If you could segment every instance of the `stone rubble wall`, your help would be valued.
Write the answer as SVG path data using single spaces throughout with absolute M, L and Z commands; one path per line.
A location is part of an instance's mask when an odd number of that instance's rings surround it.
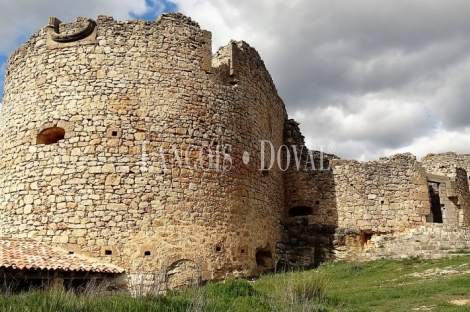
M 470 226 L 470 190 L 468 181 L 469 181 L 468 173 L 466 169 L 461 168 L 457 168 L 456 171 L 455 183 L 456 187 L 456 197 L 452 203 L 458 207 L 459 221 L 458 226 L 465 227 Z
M 313 170 L 301 171 L 293 170 L 285 172 L 286 190 L 286 218 L 283 224 L 285 232 L 282 243 L 278 247 L 278 252 L 285 257 L 289 264 L 304 266 L 335 258 L 335 250 L 352 250 L 363 247 L 364 243 L 374 234 L 402 232 L 408 229 L 420 226 L 426 223 L 426 217 L 430 212 L 430 206 L 426 172 L 412 154 L 399 154 L 371 162 L 360 162 L 352 160 L 342 160 L 326 154 L 323 161 L 332 170 Z M 307 206 L 312 208 L 312 213 L 300 216 L 289 216 L 288 210 L 297 206 Z M 292 142 L 301 143 L 303 138 L 293 130 L 289 133 L 298 139 L 287 139 Z M 317 163 L 314 167 L 319 168 Z
M 245 42 L 232 42 L 211 57 L 211 34 L 182 14 L 164 14 L 155 22 L 131 20 L 119 23 L 110 17 L 100 16 L 92 37 L 65 43 L 50 42 L 50 26 L 44 27 L 10 56 L 7 65 L 0 133 L 0 233 L 2 237 L 31 238 L 99 258 L 125 268 L 131 276 L 163 273 L 174 286 L 196 274 L 200 280 L 215 280 L 233 276 L 250 276 L 266 268 L 265 258 L 274 254 L 275 243 L 280 240 L 279 222 L 284 205 L 283 174 L 274 167 L 266 177 L 259 170 L 260 140 L 269 140 L 278 146 L 282 145 L 285 108 L 258 53 Z M 51 145 L 37 144 L 37 136 L 52 128 L 65 129 L 65 138 Z M 198 148 L 204 146 L 214 151 L 227 145 L 231 163 L 221 150 L 209 169 L 209 154 L 202 154 L 204 170 L 198 167 L 201 160 Z M 252 155 L 248 164 L 241 162 L 245 150 Z M 189 167 L 185 166 L 185 151 L 188 151 Z M 182 159 L 182 169 L 172 147 Z M 264 259 L 256 259 L 261 249 Z M 67 24 L 59 27 L 71 31 Z M 230 170 L 223 170 L 223 165 L 230 166 Z M 164 156 L 167 168 L 161 164 Z
M 400 231 L 425 223 L 425 217 L 429 212 L 430 207 L 426 173 L 412 154 L 399 154 L 389 157 L 382 157 L 379 161 L 365 162 L 337 160 L 332 162 L 338 211 L 338 228 L 356 228 L 362 231 L 386 233 Z
M 470 225 L 470 194 L 468 181 L 470 178 L 469 174 L 470 170 L 470 154 L 457 154 L 453 152 L 447 152 L 449 153 L 435 154 L 429 154 L 421 159 L 421 164 L 429 174 L 431 174 L 449 177 L 455 185 L 456 194 L 453 196 L 457 200 L 451 201 L 444 198 L 443 203 L 446 207 L 446 212 L 451 211 L 455 211 L 459 214 L 458 221 L 455 223 L 461 226 L 466 226 Z
M 283 224 L 285 232 L 278 252 L 287 260 L 288 264 L 302 266 L 316 264 L 325 260 L 341 259 L 354 260 L 369 260 L 385 257 L 403 257 L 408 256 L 439 257 L 447 254 L 447 250 L 464 249 L 468 247 L 468 206 L 470 202 L 467 170 L 468 155 L 459 155 L 452 153 L 429 155 L 419 163 L 412 154 L 399 154 L 373 162 L 363 162 L 331 159 L 331 171 L 287 172 L 286 177 L 286 209 L 299 205 L 309 205 L 314 208 L 312 214 L 292 217 L 287 216 Z M 433 223 L 431 211 L 429 185 L 438 185 L 439 198 L 443 211 L 443 224 Z M 300 143 L 304 140 L 298 133 L 290 141 Z M 319 202 L 327 205 L 315 206 Z
M 429 154 L 421 159 L 421 163 L 428 173 L 439 175 L 442 175 L 450 177 L 454 177 L 456 173 L 457 168 L 461 168 L 470 173 L 470 154 L 458 154 L 454 152 L 446 152 L 448 153 L 434 154 Z
M 470 156 L 451 153 L 426 156 L 420 163 L 410 154 L 400 154 L 370 162 L 343 160 L 334 155 L 307 149 L 298 124 L 288 119 L 284 105 L 264 64 L 257 52 L 245 42 L 232 41 L 212 55 L 210 32 L 201 29 L 197 23 L 180 14 L 164 14 L 156 21 L 116 21 L 111 17 L 101 16 L 95 21 L 80 17 L 73 23 L 63 23 L 54 18 L 10 56 L 7 65 L 0 128 L 0 237 L 31 238 L 92 256 L 126 268 L 129 285 L 138 285 L 147 292 L 151 288 L 178 288 L 188 283 L 259 274 L 282 259 L 291 265 L 310 265 L 329 259 L 370 259 L 416 255 L 433 257 L 450 248 L 467 248 L 470 207 L 469 176 Z M 270 165 L 271 152 L 268 148 L 262 163 L 261 140 L 272 142 L 276 153 L 284 143 L 291 154 L 287 163 L 287 150 L 281 151 L 281 166 L 288 165 L 286 170 Z M 445 210 L 443 224 L 433 224 L 428 183 L 432 183 Z M 43 144 L 60 137 L 64 136 L 52 144 Z
M 396 170 L 398 164 L 402 169 L 407 162 L 414 173 L 403 175 L 414 178 L 405 180 L 402 176 L 401 185 L 387 186 L 384 190 L 386 195 L 383 199 L 385 203 L 390 202 L 389 208 L 393 208 L 392 202 L 399 203 L 399 211 L 389 209 L 386 214 L 393 218 L 390 223 L 385 220 L 379 220 L 380 227 L 371 231 L 366 227 L 360 226 L 356 228 L 339 223 L 339 227 L 334 236 L 334 254 L 332 258 L 336 259 L 357 260 L 372 260 L 382 258 L 402 258 L 416 256 L 427 258 L 437 258 L 449 255 L 456 250 L 469 248 L 468 212 L 469 196 L 468 177 L 466 169 L 467 155 L 458 155 L 454 153 L 448 153 L 437 155 L 429 155 L 418 163 L 409 155 L 398 155 L 379 161 L 387 164 L 390 159 L 395 165 L 390 166 L 390 170 Z M 430 204 L 428 182 L 439 182 L 439 191 L 440 203 L 445 207 L 442 224 L 429 222 Z M 408 199 L 400 197 L 400 193 L 396 192 L 396 199 L 390 196 L 390 190 L 406 188 L 407 180 L 410 192 Z M 334 169 L 335 175 L 358 177 L 358 174 L 345 173 Z M 392 178 L 391 172 L 383 172 L 383 176 Z M 341 208 L 337 215 L 341 216 Z M 406 197 L 406 191 L 401 194 Z M 367 178 L 366 181 L 375 179 Z M 393 226 L 384 227 L 389 224 Z
M 357 261 L 374 260 L 383 258 L 402 259 L 412 257 L 418 257 L 426 259 L 435 259 L 458 254 L 470 252 L 470 229 L 466 228 L 458 228 L 454 226 L 442 224 L 427 224 L 427 225 L 414 228 L 399 233 L 389 234 L 373 235 L 365 245 L 351 248 L 338 248 L 335 253 L 336 259 L 352 261 Z
M 335 188 L 335 180 L 330 165 L 333 160 L 339 158 L 334 155 L 317 151 L 310 151 L 306 148 L 304 138 L 299 129 L 299 124 L 292 120 L 288 120 L 285 127 L 284 142 L 290 149 L 290 163 L 288 169 L 284 172 L 285 186 L 285 207 L 283 224 L 283 236 L 277 251 L 279 260 L 287 265 L 300 266 L 308 266 L 332 257 L 333 242 L 338 220 L 338 211 Z M 304 215 L 292 216 L 291 212 L 298 207 L 311 208 L 310 212 Z M 294 155 L 294 145 L 296 149 L 299 161 L 297 163 Z
M 286 123 L 285 138 L 285 144 L 290 147 L 290 163 L 288 169 L 284 172 L 285 184 L 285 216 L 289 218 L 289 210 L 295 207 L 303 206 L 312 208 L 312 213 L 309 217 L 310 223 L 314 223 L 335 226 L 337 225 L 337 211 L 335 178 L 331 169 L 331 162 L 340 158 L 332 154 L 325 153 L 318 151 L 309 151 L 305 145 L 304 139 L 297 124 L 292 120 Z M 293 149 L 296 146 L 299 163 L 297 165 Z

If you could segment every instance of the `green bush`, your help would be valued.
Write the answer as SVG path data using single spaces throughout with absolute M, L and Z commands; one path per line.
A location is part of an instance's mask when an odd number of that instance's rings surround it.
M 265 296 L 257 292 L 251 284 L 245 280 L 241 279 L 239 280 L 232 280 L 215 284 L 211 284 L 205 287 L 208 304 L 207 305 L 207 311 L 240 311 L 267 312 L 271 310 Z
M 363 265 L 359 264 L 361 263 L 354 262 L 350 264 L 350 271 L 354 273 L 358 273 L 362 271 L 363 269 Z
M 423 259 L 418 256 L 413 256 L 411 257 L 405 258 L 401 260 L 401 262 L 405 267 L 407 266 L 411 266 L 425 262 L 424 261 L 424 259 Z
M 227 296 L 231 298 L 243 297 L 254 296 L 256 292 L 252 285 L 245 280 L 232 280 L 221 283 L 207 285 L 206 291 L 209 296 L 218 297 L 225 297 Z

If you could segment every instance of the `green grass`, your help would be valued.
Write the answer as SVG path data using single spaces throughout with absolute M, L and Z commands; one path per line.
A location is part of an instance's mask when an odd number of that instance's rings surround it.
M 426 306 L 436 306 L 431 311 L 470 311 L 470 307 L 459 307 L 449 304 L 450 299 L 470 299 L 470 294 L 468 290 L 470 286 L 470 274 L 462 274 L 470 268 L 470 257 L 457 257 L 452 259 L 432 260 L 424 260 L 417 258 L 411 258 L 400 261 L 382 260 L 362 263 L 359 271 L 355 264 L 345 263 L 339 263 L 329 264 L 319 270 L 326 270 L 329 280 L 328 294 L 344 305 L 339 311 L 411 311 L 415 308 Z M 452 269 L 459 272 L 451 274 L 439 274 L 447 268 L 447 272 Z M 412 273 L 424 274 L 418 277 Z M 335 311 L 334 307 L 330 306 L 331 311 Z
M 470 256 L 464 255 L 459 257 L 437 260 L 424 260 L 417 258 L 411 258 L 400 261 L 382 260 L 367 262 L 344 262 L 326 263 L 313 270 L 272 275 L 266 275 L 253 282 L 242 280 L 229 281 L 217 284 L 210 284 L 204 287 L 190 287 L 178 292 L 169 293 L 164 296 L 150 296 L 135 298 L 124 296 L 81 296 L 59 291 L 23 293 L 18 295 L 0 296 L 0 311 L 76 312 L 81 311 L 176 311 L 304 311 L 412 311 L 423 306 L 432 307 L 431 311 L 470 311 L 470 306 L 457 306 L 450 303 L 453 299 L 470 299 Z

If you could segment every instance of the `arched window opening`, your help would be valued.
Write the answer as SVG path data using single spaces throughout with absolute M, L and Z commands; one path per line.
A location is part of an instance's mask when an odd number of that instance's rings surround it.
M 298 207 L 294 207 L 289 210 L 289 215 L 290 217 L 303 216 L 312 215 L 313 213 L 313 209 L 312 207 L 302 206 L 296 206 Z
M 47 144 L 45 145 L 57 143 L 60 140 L 64 139 L 65 135 L 65 131 L 63 128 L 57 127 L 53 127 L 45 129 L 38 134 L 36 143 L 39 144 Z

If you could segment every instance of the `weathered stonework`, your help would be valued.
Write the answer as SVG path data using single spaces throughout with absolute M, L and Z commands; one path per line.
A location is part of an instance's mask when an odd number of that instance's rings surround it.
M 286 115 L 284 106 L 258 53 L 245 42 L 232 42 L 217 52 L 211 61 L 211 33 L 200 29 L 197 23 L 180 14 L 164 14 L 156 22 L 136 21 L 119 22 L 102 15 L 95 22 L 96 41 L 81 38 L 63 43 L 51 40 L 52 25 L 44 27 L 9 57 L 6 73 L 0 143 L 2 158 L 0 166 L 1 203 L 0 226 L 1 236 L 12 238 L 32 238 L 104 260 L 125 268 L 128 275 L 167 271 L 168 286 L 179 285 L 178 278 L 188 281 L 187 267 L 196 281 L 260 274 L 272 261 L 276 243 L 280 238 L 279 223 L 284 205 L 283 174 L 275 167 L 267 178 L 260 174 L 256 159 L 259 154 L 259 137 L 281 146 Z M 220 154 L 213 157 L 213 168 L 209 170 L 209 155 L 199 153 L 198 147 L 220 147 Z M 178 156 L 184 159 L 189 146 L 195 146 L 188 154 L 190 166 L 179 167 Z M 248 166 L 242 163 L 242 151 L 249 151 L 254 158 Z M 59 24 L 56 28 L 74 33 L 74 26 Z M 223 147 L 230 149 L 230 159 L 224 158 Z M 89 19 L 79 19 L 75 24 L 80 28 Z
M 330 259 L 349 259 L 359 260 L 424 254 L 452 244 L 449 238 L 455 231 L 464 240 L 470 220 L 470 195 L 468 183 L 470 156 L 451 153 L 427 156 L 419 163 L 412 154 L 399 154 L 372 162 L 360 162 L 306 149 L 297 122 L 288 119 L 284 105 L 258 53 L 246 43 L 233 41 L 211 54 L 211 33 L 181 14 L 164 14 L 156 21 L 116 21 L 111 17 L 99 16 L 97 20 L 78 18 L 74 23 L 63 23 L 55 18 L 11 55 L 7 64 L 0 131 L 0 236 L 12 239 L 32 239 L 115 264 L 126 270 L 128 284 L 150 287 L 157 282 L 161 290 L 204 281 L 257 275 L 282 261 L 290 265 L 303 266 Z M 263 142 L 270 142 L 274 149 L 266 149 L 263 161 Z M 428 232 L 440 242 L 423 240 Z M 272 167 L 271 156 L 279 161 Z
M 427 249 L 432 254 L 434 249 L 408 248 L 400 244 L 414 245 L 399 239 L 395 240 L 396 244 L 385 243 L 389 237 L 402 237 L 402 233 L 408 233 L 409 237 L 419 236 L 416 240 L 421 241 L 423 233 L 435 231 L 436 227 L 443 226 L 466 237 L 468 231 L 470 207 L 468 177 L 468 155 L 458 155 L 454 153 L 427 156 L 419 163 L 412 154 L 401 154 L 382 158 L 378 161 L 366 162 L 339 159 L 333 155 L 323 155 L 324 163 L 314 162 L 315 169 L 330 168 L 332 170 L 301 170 L 310 165 L 305 163 L 307 151 L 303 151 L 304 156 L 297 171 L 295 161 L 291 158 L 291 170 L 285 171 L 285 208 L 284 233 L 282 242 L 278 247 L 279 258 L 283 259 L 290 265 L 310 265 L 329 259 L 367 260 L 382 257 L 411 256 L 422 255 Z M 296 123 L 290 120 L 286 125 L 285 138 L 286 144 L 302 146 L 304 141 Z M 431 244 L 452 250 L 458 245 L 450 240 L 442 240 L 440 235 L 435 235 L 435 240 Z M 440 251 L 439 255 L 448 254 Z M 437 256 L 429 254 L 425 257 Z M 424 229 L 418 231 L 409 229 Z

